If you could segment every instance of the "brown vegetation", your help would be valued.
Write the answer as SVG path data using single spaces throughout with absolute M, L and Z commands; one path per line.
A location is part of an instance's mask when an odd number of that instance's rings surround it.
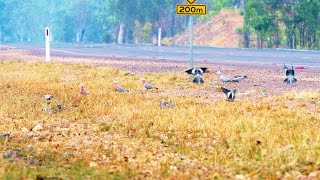
M 243 16 L 241 16 L 239 10 L 222 10 L 208 22 L 202 23 L 195 25 L 194 30 L 194 45 L 203 46 L 207 46 L 230 47 L 241 47 L 242 45 L 241 43 L 242 35 L 237 33 L 237 29 L 242 28 L 243 26 Z M 166 44 L 185 45 L 189 45 L 189 30 L 187 29 L 184 33 L 177 35 Z

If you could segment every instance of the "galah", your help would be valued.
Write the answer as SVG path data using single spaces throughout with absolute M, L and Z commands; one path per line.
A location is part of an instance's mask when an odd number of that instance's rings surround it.
M 144 78 L 142 81 L 142 82 L 144 86 L 147 90 L 152 89 L 157 89 L 158 91 L 158 87 L 156 87 L 147 82 Z
M 221 87 L 222 91 L 226 94 L 227 97 L 227 101 L 234 101 L 235 99 L 236 90 L 230 90 L 223 87 Z
M 286 65 L 285 68 L 286 79 L 283 81 L 288 84 L 292 84 L 298 81 L 297 80 L 295 77 L 295 72 L 293 67 L 291 64 L 291 69 L 289 69 Z
M 223 83 L 230 82 L 239 82 L 244 79 L 248 77 L 246 76 L 242 76 L 244 75 L 240 76 L 236 76 L 232 78 L 228 77 L 227 77 L 221 73 L 220 69 L 217 73 L 218 76 L 219 74 L 219 78 Z
M 186 71 L 185 71 L 186 73 L 194 75 L 195 77 L 193 81 L 193 83 L 200 84 L 204 83 L 203 79 L 202 78 L 203 73 L 205 73 L 209 72 L 209 69 L 204 67 L 199 67 L 201 68 L 193 68 Z
M 123 93 L 124 92 L 130 92 L 124 88 L 117 82 L 116 83 L 115 81 L 114 86 L 115 91 Z
M 79 89 L 80 87 L 80 93 L 84 95 L 89 95 L 89 92 L 88 91 L 83 84 L 80 84 Z
M 232 78 L 227 77 L 222 74 L 220 70 L 219 71 L 218 70 L 216 74 L 220 76 L 219 77 L 220 81 L 224 83 L 229 82 L 233 82 Z

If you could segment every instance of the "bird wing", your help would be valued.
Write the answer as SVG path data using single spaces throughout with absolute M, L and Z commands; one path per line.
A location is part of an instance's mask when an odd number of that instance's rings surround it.
M 242 80 L 246 78 L 246 76 L 236 76 L 231 80 L 233 81 L 237 81 L 237 82 Z
M 295 73 L 293 69 L 288 69 L 286 72 L 286 76 L 288 77 L 289 76 L 294 76 Z
M 190 69 L 186 71 L 185 72 L 189 74 L 194 74 L 194 68 L 193 68 L 191 69 Z
M 291 70 L 287 69 L 285 69 L 285 73 L 287 77 L 289 75 Z
M 223 87 L 221 87 L 222 91 L 228 96 L 228 93 L 231 92 L 230 90 Z
M 292 66 L 291 72 L 292 76 L 295 76 L 295 71 Z
M 202 73 L 206 73 L 209 72 L 209 68 L 203 67 L 198 68 L 200 69 L 204 72 Z
M 284 63 L 284 71 L 287 77 L 288 74 L 288 71 L 289 69 Z

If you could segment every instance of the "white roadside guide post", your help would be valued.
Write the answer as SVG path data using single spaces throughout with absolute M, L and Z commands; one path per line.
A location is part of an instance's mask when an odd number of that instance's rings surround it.
M 190 45 L 190 49 L 189 56 L 190 54 L 189 61 L 189 67 L 192 68 L 193 68 L 194 64 L 193 63 L 193 19 L 192 15 L 206 15 L 206 5 L 202 4 L 192 5 L 198 0 L 188 0 L 186 1 L 190 4 L 184 5 L 186 4 L 177 4 L 176 7 L 176 14 L 181 15 L 189 15 L 189 33 L 190 31 L 189 37 Z
M 46 48 L 46 57 L 45 61 L 48 62 L 50 61 L 50 34 L 49 29 L 47 26 L 45 29 L 45 34 Z
M 161 32 L 161 28 L 159 28 L 158 33 L 158 46 L 161 46 L 161 35 L 162 37 Z

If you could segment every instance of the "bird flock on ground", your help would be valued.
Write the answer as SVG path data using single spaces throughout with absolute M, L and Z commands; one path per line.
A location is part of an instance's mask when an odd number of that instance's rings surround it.
M 198 68 L 192 68 L 185 71 L 186 73 L 194 76 L 193 83 L 200 84 L 205 83 L 202 77 L 204 73 L 208 73 L 210 72 L 209 68 L 203 67 Z M 47 107 L 43 109 L 46 112 L 57 112 L 62 110 L 63 106 L 56 100 L 54 102 L 52 101 L 53 97 L 51 94 L 47 94 L 44 98 L 47 103 Z M 229 77 L 223 74 L 220 68 L 215 74 L 219 76 L 219 80 L 224 84 L 229 83 L 240 82 L 248 77 L 244 75 L 233 76 L 235 77 Z M 284 66 L 284 70 L 286 78 L 284 79 L 284 83 L 291 84 L 296 83 L 297 79 L 295 77 L 295 71 L 292 64 L 289 68 L 285 63 Z M 221 87 L 221 91 L 226 95 L 228 101 L 234 101 L 237 89 L 228 89 L 224 87 Z M 127 93 L 130 91 L 120 85 L 118 81 L 114 81 L 114 91 L 121 93 Z M 170 98 L 167 102 L 163 98 L 159 104 L 161 109 L 168 107 L 173 108 L 173 102 Z M 146 80 L 144 79 L 141 81 L 144 87 L 147 91 L 153 89 L 158 90 L 159 88 L 151 84 Z M 80 94 L 84 95 L 88 95 L 90 94 L 86 87 L 81 83 L 79 87 Z

